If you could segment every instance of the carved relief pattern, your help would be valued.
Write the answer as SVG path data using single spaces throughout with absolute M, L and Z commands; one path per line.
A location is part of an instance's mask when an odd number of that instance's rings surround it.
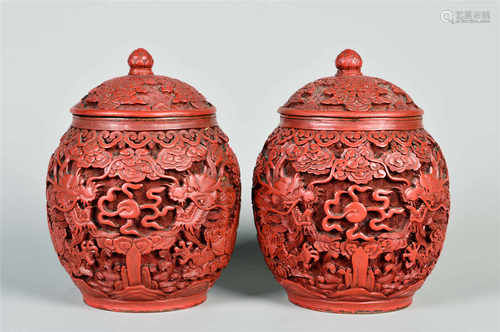
M 354 111 L 352 112 L 380 111 L 418 110 L 418 108 L 408 94 L 398 87 L 391 83 L 381 79 L 359 75 L 346 77 L 338 76 L 323 78 L 308 84 L 296 92 L 288 101 L 284 107 L 292 107 L 295 109 L 316 109 L 332 111 Z
M 278 281 L 290 292 L 309 297 L 368 301 L 412 295 L 421 285 L 433 268 L 442 249 L 449 213 L 449 185 L 446 163 L 437 144 L 425 130 L 349 132 L 345 131 L 324 131 L 277 128 L 268 139 L 255 168 L 253 193 L 254 211 L 259 241 L 267 264 Z
M 101 131 L 70 128 L 65 134 L 50 161 L 47 179 L 47 200 L 48 222 L 53 242 L 61 263 L 81 290 L 96 297 L 130 300 L 156 300 L 199 293 L 211 286 L 229 261 L 235 242 L 240 202 L 240 177 L 237 161 L 227 143 L 228 139 L 218 127 L 200 129 L 157 131 Z
M 105 82 L 93 89 L 85 96 L 77 106 L 77 108 L 88 109 L 127 110 L 133 110 L 138 109 L 145 110 L 149 109 L 154 111 L 169 110 L 194 110 L 211 106 L 201 94 L 195 89 L 186 83 L 175 79 L 160 75 L 140 76 L 129 75 L 127 76 L 119 77 Z

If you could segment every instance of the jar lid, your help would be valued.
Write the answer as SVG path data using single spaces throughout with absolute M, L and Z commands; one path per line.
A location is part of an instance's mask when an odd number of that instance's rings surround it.
M 71 112 L 75 115 L 98 117 L 125 117 L 140 118 L 207 115 L 215 113 L 215 108 L 194 88 L 188 84 L 173 78 L 153 74 L 152 67 L 154 62 L 152 57 L 145 49 L 139 48 L 132 52 L 127 60 L 130 67 L 129 74 L 106 81 L 90 91 L 78 104 L 71 108 Z
M 397 86 L 380 78 L 365 76 L 361 73 L 362 60 L 358 53 L 350 49 L 346 49 L 337 56 L 335 63 L 338 70 L 335 76 L 322 78 L 308 84 L 296 92 L 279 111 L 282 115 L 299 116 L 307 116 L 337 118 L 395 118 L 420 116 L 424 113 L 413 101 L 407 93 Z

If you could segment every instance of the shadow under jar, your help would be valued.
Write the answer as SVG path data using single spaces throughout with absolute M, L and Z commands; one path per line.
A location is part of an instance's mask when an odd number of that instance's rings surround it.
M 309 309 L 342 313 L 370 313 L 397 310 L 410 305 L 415 291 L 419 289 L 433 268 L 441 252 L 449 215 L 449 183 L 446 163 L 438 145 L 422 126 L 422 111 L 403 90 L 389 82 L 361 74 L 362 59 L 354 50 L 345 50 L 336 58 L 337 74 L 313 82 L 298 90 L 279 111 L 282 122 L 267 140 L 255 167 L 253 183 L 253 197 L 254 215 L 260 246 L 268 266 L 276 278 L 285 289 L 291 302 Z
M 60 261 L 82 293 L 85 302 L 92 307 L 116 311 L 147 312 L 188 308 L 204 301 L 208 290 L 228 263 L 234 247 L 240 207 L 240 175 L 237 160 L 228 144 L 228 139 L 217 125 L 215 117 L 215 108 L 194 88 L 178 80 L 152 73 L 153 58 L 145 49 L 137 49 L 129 56 L 130 74 L 107 81 L 94 89 L 72 108 L 73 123 L 61 140 L 49 163 L 47 179 L 47 210 L 50 233 Z

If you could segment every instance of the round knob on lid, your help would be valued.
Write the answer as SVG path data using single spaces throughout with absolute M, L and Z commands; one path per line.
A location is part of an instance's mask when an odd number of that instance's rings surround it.
M 150 53 L 146 50 L 142 48 L 138 48 L 131 53 L 128 59 L 128 63 L 130 67 L 129 75 L 153 75 L 152 68 L 154 61 Z
M 339 54 L 336 59 L 335 63 L 338 70 L 337 76 L 351 76 L 362 75 L 361 72 L 362 60 L 359 54 L 355 51 L 350 49 L 346 49 Z

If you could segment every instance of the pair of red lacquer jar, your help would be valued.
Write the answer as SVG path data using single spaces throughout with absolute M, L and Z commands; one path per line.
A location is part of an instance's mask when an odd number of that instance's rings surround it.
M 362 60 L 356 52 L 347 49 L 336 58 L 337 74 L 308 84 L 296 92 L 280 110 L 281 123 L 270 136 L 257 160 L 253 180 L 253 208 L 259 243 L 267 265 L 287 292 L 291 302 L 315 310 L 352 313 L 389 311 L 406 307 L 431 271 L 442 249 L 449 213 L 449 184 L 445 160 L 437 144 L 422 126 L 422 111 L 403 90 L 389 82 L 360 74 Z M 137 49 L 129 56 L 130 74 L 107 81 L 90 91 L 72 110 L 74 120 L 50 160 L 47 178 L 47 201 L 48 223 L 54 246 L 62 264 L 83 294 L 84 301 L 91 306 L 116 311 L 147 312 L 187 308 L 205 301 L 206 294 L 230 259 L 235 243 L 240 207 L 240 174 L 237 159 L 228 144 L 228 138 L 217 125 L 214 107 L 194 88 L 178 80 L 152 74 L 153 59 L 145 49 Z

